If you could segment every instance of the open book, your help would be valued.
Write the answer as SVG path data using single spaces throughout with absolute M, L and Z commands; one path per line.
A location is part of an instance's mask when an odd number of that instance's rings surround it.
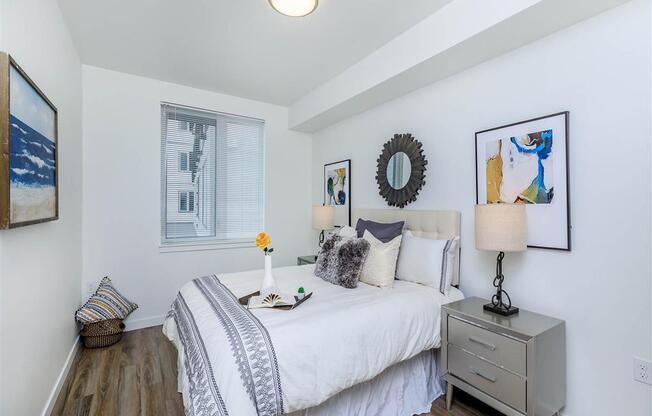
M 271 293 L 265 296 L 253 296 L 249 299 L 248 308 L 263 308 L 265 307 L 270 308 L 284 306 L 293 306 L 296 302 L 295 297 L 285 294 Z
M 288 294 L 280 293 L 272 293 L 265 296 L 259 295 L 258 292 L 240 299 L 240 303 L 246 304 L 249 309 L 262 308 L 268 308 L 291 309 L 299 305 L 310 297 L 312 293 L 308 294 L 302 299 L 297 299 L 297 297 Z

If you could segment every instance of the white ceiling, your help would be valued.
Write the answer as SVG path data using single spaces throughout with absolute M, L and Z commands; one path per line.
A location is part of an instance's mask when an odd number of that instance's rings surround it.
M 264 0 L 59 0 L 83 63 L 190 86 L 288 106 L 308 92 L 329 80 L 443 6 L 451 0 L 320 0 L 319 8 L 312 14 L 303 18 L 285 17 L 274 11 Z

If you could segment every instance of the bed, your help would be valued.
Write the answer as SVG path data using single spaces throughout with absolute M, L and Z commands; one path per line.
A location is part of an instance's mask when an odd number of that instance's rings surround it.
M 414 283 L 397 280 L 392 288 L 380 288 L 360 283 L 356 289 L 346 289 L 323 281 L 313 275 L 313 264 L 273 269 L 280 291 L 289 291 L 301 286 L 314 293 L 311 299 L 291 312 L 267 309 L 247 310 L 238 303 L 238 298 L 258 290 L 262 276 L 259 270 L 198 278 L 182 286 L 162 329 L 178 350 L 178 382 L 187 415 L 265 415 L 288 414 L 295 416 L 322 415 L 407 415 L 429 411 L 431 402 L 442 393 L 437 362 L 440 341 L 441 305 L 464 298 L 462 292 L 452 287 L 447 297 L 436 289 Z M 454 211 L 356 210 L 353 217 L 386 222 L 405 220 L 407 228 L 428 238 L 446 239 L 459 235 L 460 215 Z M 453 283 L 459 285 L 459 264 L 456 265 Z

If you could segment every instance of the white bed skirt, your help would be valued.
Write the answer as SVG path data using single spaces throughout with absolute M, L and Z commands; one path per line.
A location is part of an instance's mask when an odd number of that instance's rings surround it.
M 397 364 L 387 369 L 373 379 L 354 386 L 337 394 L 318 406 L 291 413 L 290 416 L 404 416 L 430 412 L 432 402 L 444 393 L 444 387 L 439 375 L 439 349 L 425 351 L 410 359 Z M 182 345 L 178 340 L 176 327 L 173 320 L 167 320 L 168 335 L 173 335 L 173 341 L 178 351 L 177 367 L 178 371 L 178 391 L 183 394 L 184 407 L 188 405 L 187 400 L 189 392 L 188 381 L 184 365 L 184 360 L 180 359 L 184 354 Z
M 444 393 L 444 387 L 439 375 L 439 350 L 428 350 L 410 359 L 397 364 L 387 369 L 373 379 L 359 384 L 339 393 L 320 405 L 301 411 L 291 413 L 290 416 L 404 416 L 430 412 L 432 402 Z

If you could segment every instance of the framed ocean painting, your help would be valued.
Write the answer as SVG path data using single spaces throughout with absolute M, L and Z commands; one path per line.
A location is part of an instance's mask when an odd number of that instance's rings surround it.
M 0 152 L 2 156 L 0 160 L 0 228 L 5 229 L 50 221 L 58 219 L 57 109 L 39 89 L 36 85 L 8 54 L 0 53 Z
M 570 195 L 568 169 L 568 134 L 569 112 L 562 112 L 475 133 L 476 149 L 476 203 L 481 204 L 505 203 L 526 204 L 529 247 L 553 249 L 571 251 L 570 228 Z
M 351 189 L 350 185 L 351 177 L 351 160 L 349 159 L 324 165 L 324 205 L 331 205 L 335 206 L 335 226 L 347 225 L 351 226 Z

